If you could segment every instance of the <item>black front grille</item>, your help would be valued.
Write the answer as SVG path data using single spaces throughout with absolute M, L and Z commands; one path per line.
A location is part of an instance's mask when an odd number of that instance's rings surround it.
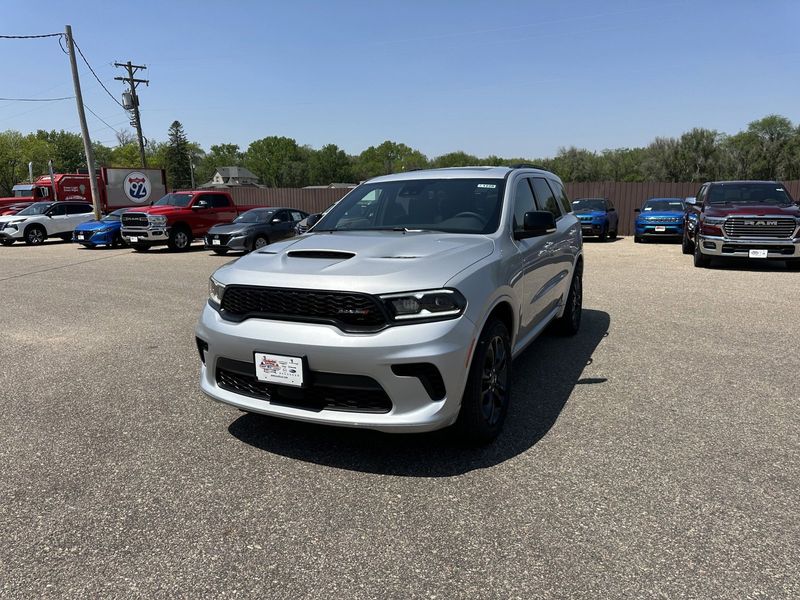
M 207 234 L 206 241 L 207 245 L 218 245 L 225 246 L 229 241 L 232 235 L 224 234 Z M 217 239 L 221 242 L 218 244 L 213 244 L 213 240 Z
M 266 401 L 272 404 L 285 406 L 318 412 L 324 410 L 370 413 L 388 413 L 392 408 L 392 403 L 384 390 L 374 379 L 362 376 L 333 374 L 309 371 L 310 386 L 303 388 L 296 388 L 272 385 L 256 379 L 254 366 L 248 363 L 221 358 L 217 362 L 216 376 L 217 384 L 223 389 L 242 395 Z
M 147 215 L 143 213 L 137 213 L 125 212 L 121 217 L 122 227 L 148 227 L 149 223 Z
M 258 286 L 229 286 L 224 291 L 221 307 L 223 317 L 232 320 L 241 320 L 251 317 L 260 317 L 278 320 L 288 320 L 332 323 L 347 331 L 375 331 L 387 325 L 386 314 L 377 300 L 366 294 L 342 292 L 262 287 Z

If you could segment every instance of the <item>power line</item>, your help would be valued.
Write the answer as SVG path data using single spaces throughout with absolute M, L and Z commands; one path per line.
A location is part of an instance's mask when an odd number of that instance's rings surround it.
M 117 133 L 121 133 L 115 128 L 109 124 L 101 117 L 91 109 L 88 105 L 84 103 L 84 107 L 93 115 L 100 121 L 106 125 L 107 127 L 111 129 Z
M 65 34 L 61 33 L 53 33 L 51 34 L 27 35 L 0 35 L 0 39 L 35 39 L 55 37 L 61 37 Z
M 94 70 L 91 66 L 78 45 L 73 38 L 73 44 L 78 51 L 79 54 L 95 78 L 111 99 L 121 107 L 124 108 L 123 104 L 113 95 L 103 83 L 98 76 Z
M 69 97 L 47 98 L 10 98 L 0 97 L 0 101 L 17 102 L 51 102 L 58 101 L 69 100 L 74 98 L 74 96 L 67 96 Z

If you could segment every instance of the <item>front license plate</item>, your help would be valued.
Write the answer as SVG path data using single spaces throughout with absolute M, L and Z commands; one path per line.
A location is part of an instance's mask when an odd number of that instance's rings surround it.
M 296 387 L 302 387 L 304 384 L 304 375 L 303 358 L 296 357 L 270 354 L 255 352 L 254 356 L 257 380 L 265 382 Z
M 749 249 L 749 258 L 759 258 L 764 259 L 768 258 L 768 249 Z
M 132 236 L 134 237 L 130 237 L 130 242 L 133 243 L 137 243 L 138 241 L 138 237 Z
M 664 232 L 666 231 L 666 227 L 664 226 L 655 226 L 655 231 L 658 232 Z
M 221 240 L 217 239 L 213 239 L 212 241 L 212 245 L 221 245 Z
M 77 237 L 78 240 L 84 240 L 84 235 L 82 234 L 78 234 Z

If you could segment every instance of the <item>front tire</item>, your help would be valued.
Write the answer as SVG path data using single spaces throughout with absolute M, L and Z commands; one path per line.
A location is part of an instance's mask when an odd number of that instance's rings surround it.
M 511 390 L 511 358 L 510 335 L 505 325 L 497 319 L 492 319 L 485 326 L 476 345 L 466 384 L 459 414 L 455 426 L 460 438 L 470 444 L 479 445 L 487 444 L 494 440 L 501 430 L 507 414 Z
M 684 232 L 682 239 L 682 253 L 686 255 L 692 254 L 694 251 L 694 245 L 692 241 L 688 237 Z
M 26 244 L 31 245 L 41 245 L 45 241 L 47 237 L 46 230 L 39 225 L 31 225 L 26 231 L 24 235 L 25 240 Z
M 608 235 L 609 239 L 614 240 L 617 238 L 618 233 L 616 229 L 612 231 L 610 231 Z
M 11 239 L 3 239 L 5 240 L 0 240 L 0 244 L 1 244 L 4 246 L 10 246 L 14 244 L 15 242 L 15 240 Z
M 223 255 L 227 254 L 228 250 L 227 248 L 214 248 L 213 247 L 212 252 L 218 255 Z
M 711 259 L 702 253 L 699 241 L 694 243 L 694 254 L 693 258 L 694 266 L 698 268 L 708 268 L 710 265 Z
M 191 235 L 187 229 L 183 227 L 175 227 L 170 230 L 168 245 L 169 249 L 173 251 L 185 251 L 189 249 L 192 240 Z
M 643 239 L 639 236 L 634 236 L 634 243 L 642 243 L 643 241 Z
M 599 234 L 598 238 L 600 242 L 604 242 L 606 241 L 608 237 L 608 233 L 607 229 L 603 229 L 601 233 Z
M 793 271 L 800 271 L 800 259 L 795 259 L 793 260 L 785 261 L 786 266 L 788 270 Z
M 131 246 L 135 252 L 145 252 L 149 250 L 150 246 L 146 244 L 131 244 Z
M 251 251 L 257 250 L 269 244 L 269 240 L 263 236 L 257 236 L 254 240 L 252 246 Z

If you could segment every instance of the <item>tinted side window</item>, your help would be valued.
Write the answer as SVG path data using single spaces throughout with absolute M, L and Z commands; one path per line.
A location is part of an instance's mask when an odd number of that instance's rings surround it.
M 519 179 L 515 192 L 514 205 L 514 221 L 513 225 L 515 231 L 523 228 L 524 216 L 526 212 L 536 211 L 536 207 L 533 194 L 527 178 Z
M 288 211 L 283 210 L 285 211 L 279 211 L 275 216 L 275 218 L 280 220 L 282 222 L 286 222 L 290 220 Z
M 66 205 L 59 203 L 52 206 L 49 212 L 49 216 L 62 216 L 66 214 Z
M 532 178 L 531 181 L 539 210 L 551 212 L 556 220 L 561 217 L 561 212 L 559 208 L 558 203 L 553 193 L 545 179 L 541 178 Z
M 92 206 L 87 204 L 79 204 L 75 205 L 67 205 L 67 214 L 86 214 L 92 212 L 93 210 Z
M 572 205 L 563 186 L 559 182 L 552 180 L 547 180 L 555 196 L 560 203 L 564 214 L 572 212 Z
M 226 208 L 230 206 L 229 200 L 228 200 L 227 196 L 220 194 L 212 194 L 211 197 L 211 206 L 214 208 Z

